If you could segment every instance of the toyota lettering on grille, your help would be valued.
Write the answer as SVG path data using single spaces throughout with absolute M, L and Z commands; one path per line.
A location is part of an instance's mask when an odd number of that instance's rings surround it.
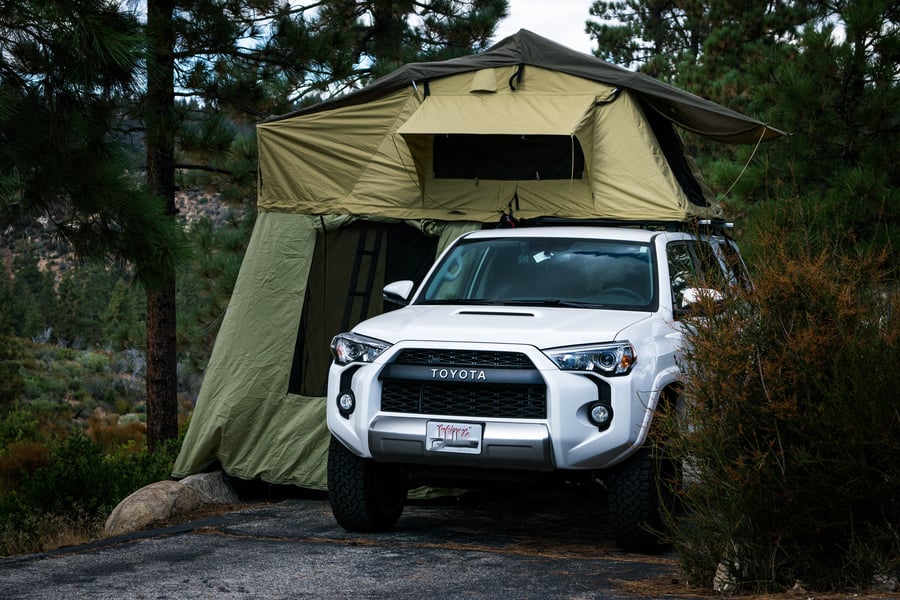
M 544 383 L 538 371 L 535 370 L 449 366 L 434 366 L 390 364 L 385 366 L 380 376 L 382 380 L 432 382 L 436 385 L 445 384 L 519 384 L 532 385 Z
M 487 378 L 484 370 L 472 369 L 440 368 L 432 368 L 431 373 L 432 379 L 441 380 L 462 380 L 477 381 L 479 380 L 486 381 Z

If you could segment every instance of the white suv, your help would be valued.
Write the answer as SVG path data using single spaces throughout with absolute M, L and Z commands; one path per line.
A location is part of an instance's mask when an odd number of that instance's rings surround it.
M 667 486 L 658 486 L 658 478 L 677 476 L 677 466 L 658 459 L 647 439 L 656 409 L 666 403 L 674 406 L 679 400 L 679 369 L 676 359 L 682 339 L 681 317 L 702 290 L 746 281 L 742 262 L 733 241 L 711 230 L 592 226 L 557 226 L 483 230 L 462 235 L 443 253 L 414 294 L 411 280 L 387 284 L 384 296 L 406 306 L 365 321 L 334 338 L 328 388 L 327 423 L 332 435 L 329 452 L 328 483 L 331 508 L 339 524 L 351 531 L 383 531 L 397 524 L 410 485 L 478 487 L 497 481 L 602 481 L 607 489 L 610 523 L 621 548 L 647 552 L 658 549 Z

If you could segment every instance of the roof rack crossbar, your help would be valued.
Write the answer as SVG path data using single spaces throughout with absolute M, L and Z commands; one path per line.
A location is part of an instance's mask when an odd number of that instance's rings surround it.
M 636 220 L 601 218 L 590 218 L 580 219 L 561 217 L 548 217 L 550 216 L 519 220 L 519 226 L 591 226 L 626 227 L 645 229 L 660 229 L 672 231 L 695 230 L 699 228 L 708 229 L 728 229 L 733 228 L 733 223 L 715 219 L 701 219 L 686 221 L 645 220 Z

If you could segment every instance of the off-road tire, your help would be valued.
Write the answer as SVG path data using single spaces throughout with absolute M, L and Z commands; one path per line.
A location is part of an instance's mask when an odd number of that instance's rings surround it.
M 329 501 L 336 521 L 348 532 L 371 532 L 386 531 L 393 528 L 401 515 L 408 490 L 407 476 L 394 465 L 384 464 L 356 456 L 332 436 L 329 447 L 327 471 Z
M 657 459 L 651 447 L 644 447 L 624 462 L 611 470 L 606 478 L 609 519 L 617 545 L 626 551 L 645 553 L 656 553 L 666 550 L 667 546 L 661 536 L 664 529 L 664 513 L 672 508 L 672 495 L 665 490 L 666 482 L 660 478 L 666 470 L 675 467 L 668 461 Z

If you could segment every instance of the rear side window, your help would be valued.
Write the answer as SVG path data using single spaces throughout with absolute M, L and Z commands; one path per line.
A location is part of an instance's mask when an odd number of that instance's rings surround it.
M 729 240 L 725 240 L 720 246 L 725 264 L 734 283 L 744 289 L 749 291 L 752 287 L 752 283 L 745 264 L 742 259 L 735 244 Z

